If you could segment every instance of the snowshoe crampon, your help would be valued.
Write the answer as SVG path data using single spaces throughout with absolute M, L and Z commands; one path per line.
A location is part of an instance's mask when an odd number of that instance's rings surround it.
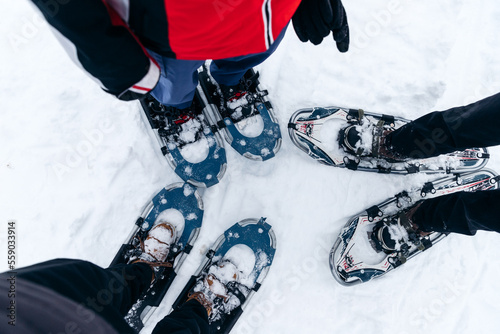
M 387 252 L 376 250 L 371 237 L 374 228 L 386 218 L 393 216 L 423 199 L 436 197 L 462 191 L 481 191 L 493 189 L 498 189 L 498 175 L 493 171 L 484 169 L 479 171 L 444 177 L 432 182 L 426 183 L 422 188 L 408 192 L 403 192 L 351 218 L 343 228 L 330 253 L 330 267 L 333 275 L 340 284 L 348 286 L 364 283 L 381 276 L 398 267 L 415 256 L 426 250 L 444 238 L 447 234 L 433 232 L 424 237 L 420 237 L 416 240 L 408 241 L 401 251 Z
M 239 301 L 237 305 L 232 305 L 231 309 L 227 310 L 221 300 L 216 299 L 212 307 L 212 312 L 209 318 L 210 333 L 228 333 L 246 308 L 253 295 L 257 292 L 266 276 L 274 258 L 276 243 L 275 235 L 270 225 L 265 222 L 265 218 L 258 219 L 246 219 L 232 226 L 221 235 L 207 253 L 204 261 L 196 272 L 191 278 L 173 305 L 173 309 L 178 309 L 188 298 L 190 294 L 196 287 L 210 272 L 210 268 L 225 261 L 229 261 L 237 265 L 241 277 L 238 284 L 228 287 L 229 293 L 234 295 Z
M 159 107 L 159 102 L 149 95 L 141 103 L 145 114 L 163 153 L 169 164 L 181 179 L 198 187 L 209 187 L 218 183 L 225 173 L 227 167 L 226 156 L 223 141 L 220 134 L 212 132 L 212 127 L 206 117 L 201 111 L 202 106 L 199 95 L 195 94 L 192 108 L 196 110 L 192 119 L 183 124 L 175 124 L 175 121 L 169 120 L 170 116 Z
M 312 108 L 299 110 L 292 115 L 288 127 L 290 138 L 295 145 L 314 159 L 325 165 L 349 168 L 347 169 L 385 173 L 409 174 L 418 172 L 431 173 L 464 173 L 479 170 L 485 166 L 489 157 L 488 151 L 484 148 L 473 148 L 444 155 L 435 158 L 431 158 L 401 162 L 390 162 L 386 160 L 352 154 L 344 150 L 339 143 L 339 134 L 341 130 L 353 124 L 365 124 L 370 123 L 383 129 L 396 129 L 411 121 L 400 117 L 365 112 L 361 110 L 336 107 Z
M 166 262 L 171 264 L 171 267 L 155 267 L 155 280 L 147 291 L 132 307 L 125 318 L 131 327 L 138 331 L 142 329 L 146 321 L 159 305 L 178 272 L 180 267 L 191 250 L 201 228 L 203 216 L 203 204 L 200 195 L 192 185 L 185 183 L 175 183 L 161 190 L 145 208 L 141 217 L 137 219 L 136 224 L 130 236 L 112 261 L 111 266 L 119 264 L 126 264 L 137 258 L 141 254 L 140 245 L 146 238 L 152 227 L 161 222 L 167 222 L 174 226 L 177 233 L 175 241 L 171 246 Z
M 205 64 L 199 74 L 200 83 L 198 90 L 206 107 L 205 112 L 219 130 L 223 133 L 226 140 L 236 151 L 245 157 L 253 160 L 264 161 L 274 157 L 281 147 L 282 138 L 278 121 L 274 113 L 273 108 L 267 97 L 268 92 L 259 88 L 258 74 L 252 69 L 248 70 L 243 79 L 249 88 L 248 93 L 240 99 L 241 105 L 231 109 L 225 107 L 226 105 L 222 99 L 222 93 L 220 87 L 210 74 L 209 65 Z

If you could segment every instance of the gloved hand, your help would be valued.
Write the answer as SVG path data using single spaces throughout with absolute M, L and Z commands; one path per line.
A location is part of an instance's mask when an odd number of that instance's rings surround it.
M 334 40 L 336 41 L 337 47 L 340 52 L 346 52 L 349 47 L 349 29 L 345 10 L 340 0 L 302 0 L 297 10 L 292 18 L 293 27 L 297 35 L 302 42 L 310 41 L 315 45 L 320 44 L 327 35 L 332 31 Z

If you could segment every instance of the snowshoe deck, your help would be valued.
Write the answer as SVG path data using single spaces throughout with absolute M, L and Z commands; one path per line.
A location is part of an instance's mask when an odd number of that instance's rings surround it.
M 249 276 L 253 278 L 249 293 L 239 306 L 238 306 L 228 314 L 221 314 L 219 318 L 210 322 L 210 333 L 228 333 L 232 328 L 245 309 L 253 295 L 257 292 L 266 276 L 274 258 L 276 243 L 275 235 L 270 225 L 265 222 L 265 217 L 259 220 L 255 219 L 245 219 L 235 224 L 223 233 L 216 241 L 212 247 L 207 253 L 205 259 L 196 272 L 190 279 L 173 305 L 172 309 L 177 309 L 187 300 L 189 291 L 193 288 L 197 280 L 200 275 L 206 274 L 211 265 L 222 259 L 233 246 L 242 245 L 246 245 L 253 251 L 256 260 L 252 271 Z
M 370 234 L 376 224 L 381 222 L 384 218 L 393 215 L 410 206 L 422 199 L 435 197 L 462 191 L 480 191 L 498 188 L 498 174 L 491 170 L 484 169 L 479 171 L 444 177 L 432 182 L 427 182 L 422 188 L 407 192 L 403 192 L 351 218 L 341 231 L 330 253 L 330 267 L 333 275 L 340 284 L 348 286 L 364 283 L 381 276 L 398 267 L 410 259 L 424 251 L 447 236 L 447 234 L 434 232 L 419 240 L 418 245 L 408 242 L 409 249 L 404 255 L 400 252 L 393 252 L 389 254 L 382 252 L 377 252 L 370 241 Z
M 209 75 L 209 67 L 205 64 L 199 74 L 200 85 L 198 86 L 198 90 L 206 107 L 205 112 L 210 120 L 212 119 L 215 127 L 223 133 L 226 140 L 237 152 L 249 159 L 264 161 L 274 157 L 281 147 L 282 138 L 278 121 L 275 115 L 271 104 L 267 98 L 267 91 L 261 90 L 258 85 L 256 93 L 245 97 L 249 103 L 254 105 L 254 113 L 250 115 L 234 117 L 221 110 L 222 101 L 220 88 L 213 78 Z M 258 121 L 259 117 L 263 123 L 263 128 L 260 134 L 245 135 L 241 130 L 247 122 L 254 122 Z M 245 78 L 253 77 L 256 73 L 251 69 L 245 74 Z
M 485 166 L 489 157 L 488 151 L 484 148 L 473 148 L 444 155 L 438 157 L 418 160 L 411 160 L 407 162 L 391 163 L 384 160 L 371 157 L 358 157 L 345 152 L 338 143 L 338 134 L 341 129 L 361 118 L 365 118 L 374 124 L 381 122 L 389 124 L 396 129 L 411 121 L 400 117 L 365 112 L 361 110 L 333 107 L 326 108 L 312 108 L 299 110 L 292 115 L 288 127 L 290 138 L 295 145 L 314 159 L 325 165 L 348 168 L 353 170 L 357 170 L 384 173 L 408 174 L 420 172 L 429 173 L 462 173 L 478 170 Z M 323 139 L 322 132 L 324 126 L 328 121 L 331 126 L 330 132 L 334 131 L 334 137 L 327 133 L 323 134 L 328 140 Z
M 183 226 L 176 226 L 177 231 L 181 234 L 171 248 L 166 261 L 172 263 L 173 267 L 159 267 L 155 272 L 156 280 L 148 290 L 134 305 L 125 318 L 131 327 L 138 331 L 142 329 L 146 321 L 159 305 L 168 289 L 176 276 L 180 267 L 191 250 L 201 228 L 203 215 L 203 204 L 197 189 L 186 183 L 175 183 L 161 190 L 146 207 L 141 215 L 137 220 L 132 233 L 113 260 L 110 266 L 127 263 L 137 255 L 137 250 L 141 240 L 145 240 L 149 231 L 159 219 L 169 219 L 168 214 L 175 210 L 177 215 L 181 214 L 184 221 Z M 174 224 L 176 222 L 168 221 Z
M 180 145 L 166 136 L 157 119 L 160 115 L 153 115 L 145 111 L 147 109 L 143 107 L 144 113 L 160 145 L 162 154 L 166 157 L 169 164 L 181 179 L 198 187 L 210 187 L 218 183 L 225 173 L 227 167 L 226 156 L 222 138 L 219 133 L 213 133 L 210 125 L 206 120 L 204 115 L 198 115 L 197 120 L 201 123 L 202 137 L 206 138 L 206 143 L 208 147 L 208 153 L 205 159 L 201 162 L 193 163 L 185 159 L 181 151 L 182 149 Z M 199 95 L 196 93 L 195 100 L 201 101 Z

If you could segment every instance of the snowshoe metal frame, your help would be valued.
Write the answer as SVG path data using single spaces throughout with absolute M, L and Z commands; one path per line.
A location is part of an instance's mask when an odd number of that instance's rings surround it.
M 202 222 L 204 209 L 202 199 L 196 188 L 187 183 L 176 183 L 166 187 L 159 192 L 144 209 L 142 215 L 136 220 L 135 227 L 109 266 L 128 263 L 130 258 L 136 255 L 134 251 L 139 245 L 141 240 L 145 240 L 149 231 L 153 226 L 161 213 L 170 209 L 174 209 L 180 212 L 184 218 L 184 229 L 175 244 L 171 248 L 166 262 L 172 262 L 174 267 L 168 268 L 160 267 L 155 273 L 156 281 L 132 308 L 125 318 L 131 327 L 139 331 L 143 328 L 144 324 L 158 307 L 177 274 L 180 267 L 190 252 L 194 243 L 198 237 Z
M 168 163 L 178 176 L 183 180 L 192 184 L 197 187 L 210 187 L 216 184 L 221 180 L 225 173 L 227 168 L 226 155 L 223 141 L 220 134 L 216 132 L 212 132 L 212 128 L 209 120 L 198 119 L 203 125 L 203 133 L 208 142 L 214 144 L 209 146 L 208 155 L 204 161 L 197 163 L 192 163 L 184 159 L 179 148 L 175 143 L 171 143 L 165 138 L 160 135 L 154 121 L 149 114 L 144 111 L 142 115 L 146 117 L 160 146 L 162 154 L 166 157 Z M 201 98 L 196 91 L 195 99 L 201 102 Z M 207 117 L 205 111 L 203 111 L 204 117 Z
M 207 62 L 199 73 L 200 84 L 198 87 L 198 91 L 206 107 L 205 112 L 208 118 L 212 120 L 213 127 L 222 132 L 227 142 L 239 153 L 248 159 L 260 161 L 265 161 L 274 157 L 281 147 L 282 139 L 278 119 L 274 113 L 272 105 L 267 97 L 267 91 L 261 90 L 257 81 L 257 92 L 250 97 L 246 97 L 253 100 L 264 124 L 263 130 L 257 137 L 248 137 L 244 135 L 239 131 L 237 126 L 230 117 L 224 117 L 219 110 L 218 103 L 212 97 L 221 97 L 221 91 L 216 81 L 210 76 L 209 63 Z M 244 78 L 250 77 L 256 74 L 252 68 L 246 73 Z
M 421 188 L 411 192 L 403 192 L 351 218 L 343 228 L 331 250 L 329 258 L 330 268 L 335 279 L 342 285 L 351 286 L 366 282 L 381 276 L 403 264 L 408 260 L 445 238 L 447 234 L 435 232 L 421 239 L 419 246 L 413 245 L 407 254 L 396 252 L 388 253 L 383 260 L 375 264 L 366 264 L 360 258 L 355 258 L 350 253 L 355 244 L 356 233 L 359 226 L 372 224 L 374 226 L 385 217 L 390 216 L 422 199 L 439 196 L 462 191 L 481 191 L 499 188 L 497 172 L 487 169 L 483 169 L 479 171 L 444 177 L 432 182 L 428 182 Z
M 246 308 L 250 300 L 259 289 L 268 272 L 273 260 L 276 248 L 276 238 L 271 226 L 265 222 L 265 218 L 257 219 L 250 218 L 241 221 L 235 224 L 223 233 L 215 242 L 210 250 L 206 253 L 206 257 L 195 273 L 190 279 L 172 306 L 172 310 L 178 309 L 187 299 L 189 293 L 196 283 L 202 272 L 207 272 L 210 266 L 223 258 L 229 249 L 234 246 L 240 244 L 246 245 L 253 250 L 256 257 L 256 264 L 253 270 L 255 277 L 255 281 L 249 293 L 241 304 L 229 314 L 222 317 L 218 320 L 210 323 L 210 333 L 228 333 Z M 260 252 L 262 252 L 267 256 L 268 264 L 261 264 L 261 266 L 257 266 Z
M 429 174 L 438 173 L 463 173 L 479 170 L 485 166 L 488 160 L 489 156 L 487 149 L 483 148 L 472 148 L 469 153 L 474 155 L 475 159 L 467 160 L 467 164 L 457 167 L 450 167 L 428 168 L 424 165 L 427 159 L 416 160 L 400 163 L 394 163 L 382 162 L 373 167 L 373 163 L 367 164 L 363 164 L 363 159 L 343 151 L 342 154 L 336 154 L 327 148 L 325 144 L 321 141 L 321 134 L 322 126 L 328 121 L 332 120 L 345 121 L 345 126 L 358 123 L 366 117 L 370 117 L 373 123 L 378 123 L 389 124 L 393 127 L 397 128 L 411 121 L 401 117 L 366 112 L 360 109 L 352 109 L 336 107 L 319 108 L 311 108 L 301 109 L 295 112 L 291 117 L 288 126 L 289 135 L 292 141 L 295 145 L 314 159 L 323 164 L 338 167 L 344 167 L 349 169 L 382 173 L 411 174 L 411 173 L 424 172 Z

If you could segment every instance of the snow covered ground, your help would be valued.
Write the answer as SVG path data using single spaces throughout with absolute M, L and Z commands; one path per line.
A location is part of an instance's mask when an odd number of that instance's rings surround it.
M 266 216 L 274 228 L 278 239 L 278 248 L 273 266 L 264 284 L 241 319 L 234 333 L 490 333 L 500 330 L 500 256 L 500 234 L 482 232 L 473 237 L 454 235 L 384 278 L 352 288 L 341 287 L 330 274 L 327 254 L 341 228 L 349 217 L 421 180 L 421 176 L 406 177 L 355 172 L 320 165 L 293 146 L 286 132 L 287 120 L 296 109 L 318 105 L 339 105 L 415 118 L 428 112 L 465 104 L 500 91 L 500 5 L 494 0 L 391 1 L 371 0 L 345 0 L 352 36 L 351 51 L 341 55 L 330 40 L 317 47 L 300 43 L 291 28 L 277 52 L 260 68 L 263 83 L 269 91 L 282 125 L 283 146 L 276 158 L 264 163 L 247 160 L 228 147 L 228 171 L 219 185 L 204 191 L 205 216 L 199 240 L 155 318 L 159 320 L 169 311 L 170 305 L 200 261 L 203 253 L 226 228 L 243 218 Z M 106 94 L 70 62 L 45 24 L 26 1 L 10 1 L 0 15 L 0 227 L 0 272 L 7 270 L 6 235 L 8 218 L 17 220 L 19 267 L 58 257 L 82 258 L 106 267 L 130 231 L 143 206 L 163 187 L 179 180 L 160 153 L 141 120 L 139 103 L 121 103 Z M 500 149 L 493 148 L 489 167 L 500 171 Z

